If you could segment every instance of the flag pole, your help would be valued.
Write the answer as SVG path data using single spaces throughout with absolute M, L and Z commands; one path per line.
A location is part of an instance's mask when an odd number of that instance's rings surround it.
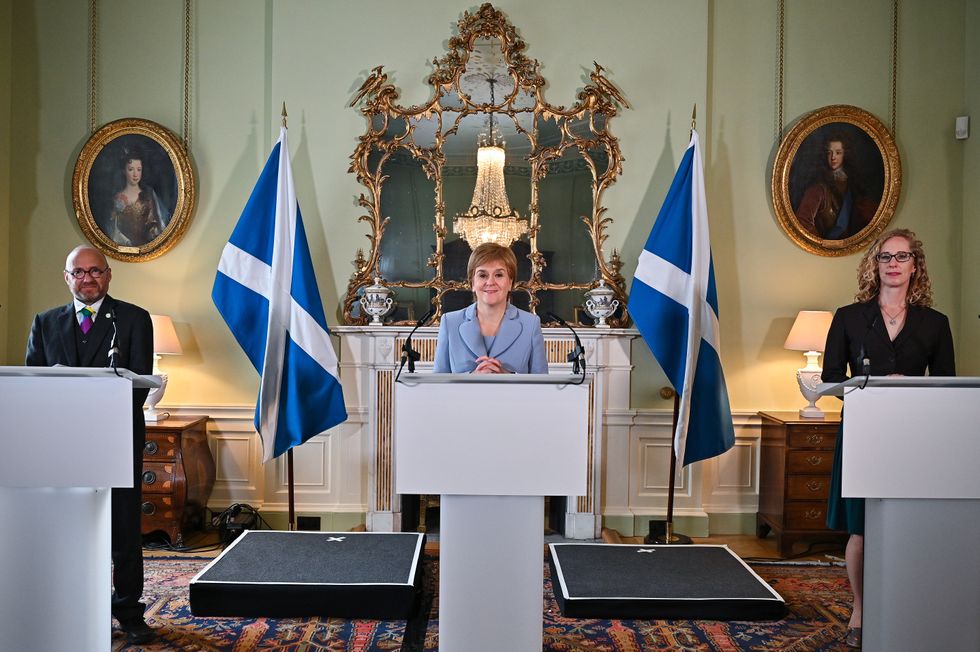
M 294 482 L 293 451 L 291 447 L 287 452 L 287 472 L 288 494 L 288 531 L 296 531 L 295 518 Z
M 294 473 L 293 454 L 293 448 L 287 449 L 287 476 L 288 508 L 288 531 L 296 531 L 295 508 Z M 281 117 L 282 121 L 282 127 L 287 129 L 287 114 L 285 102 L 283 101 Z
M 672 423 L 670 453 L 669 482 L 667 511 L 664 537 L 655 539 L 658 544 L 691 544 L 692 540 L 688 536 L 673 532 L 673 512 L 675 488 L 676 464 L 676 454 L 674 441 L 679 415 L 679 395 L 675 390 Z
M 664 538 L 657 539 L 656 543 L 671 544 L 691 544 L 692 540 L 685 535 L 673 533 L 673 514 L 675 487 L 676 465 L 677 461 L 674 441 L 679 415 L 679 394 L 675 389 L 671 436 L 668 498 Z M 696 128 L 696 102 L 692 108 L 691 127 L 689 138 L 691 138 Z

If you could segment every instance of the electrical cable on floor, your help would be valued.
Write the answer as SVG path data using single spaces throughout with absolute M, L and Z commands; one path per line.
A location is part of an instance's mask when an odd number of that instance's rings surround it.
M 181 553 L 200 552 L 207 552 L 221 550 L 223 546 L 219 543 L 213 543 L 203 544 L 196 546 L 175 546 L 169 543 L 157 542 L 144 542 L 142 546 L 143 550 L 158 551 L 164 551 Z
M 825 562 L 827 561 L 812 560 L 803 562 L 795 561 L 803 557 L 811 556 L 820 552 L 829 557 L 829 553 L 841 550 L 839 542 L 835 541 L 814 541 L 803 551 L 799 553 L 785 557 L 742 557 L 743 561 L 750 563 L 758 563 L 762 564 L 767 563 L 773 564 L 777 563 L 794 564 L 827 565 L 841 565 L 843 564 L 834 557 L 834 561 Z M 834 544 L 834 546 L 824 551 L 814 551 L 814 547 L 818 545 L 825 545 L 827 544 Z

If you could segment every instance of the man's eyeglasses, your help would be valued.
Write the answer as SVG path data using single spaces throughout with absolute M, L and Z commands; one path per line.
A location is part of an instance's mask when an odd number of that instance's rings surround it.
M 82 280 L 87 273 L 92 279 L 100 279 L 109 269 L 108 267 L 104 269 L 94 267 L 87 269 L 80 269 L 66 270 L 66 273 L 78 280 Z
M 914 253 L 903 251 L 893 254 L 888 252 L 884 253 L 880 253 L 875 256 L 876 262 L 888 264 L 893 258 L 901 263 L 907 262 L 914 258 Z

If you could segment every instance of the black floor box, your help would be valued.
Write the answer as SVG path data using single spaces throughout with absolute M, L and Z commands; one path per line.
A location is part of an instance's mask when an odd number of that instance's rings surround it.
M 190 581 L 190 607 L 194 616 L 303 617 L 314 616 L 375 619 L 408 619 L 413 613 L 422 577 L 424 535 L 414 533 L 323 532 L 250 530 L 245 532 Z
M 550 544 L 550 559 L 554 592 L 563 615 L 567 617 L 645 619 L 769 620 L 781 618 L 786 612 L 784 600 L 748 566 L 725 546 L 703 545 L 650 545 L 578 544 Z

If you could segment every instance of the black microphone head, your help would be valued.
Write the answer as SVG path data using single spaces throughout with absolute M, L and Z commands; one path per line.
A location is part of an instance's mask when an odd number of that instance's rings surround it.
M 564 319 L 552 312 L 546 312 L 546 316 L 556 321 L 563 326 L 567 326 L 567 325 Z
M 416 322 L 416 327 L 420 327 L 424 325 L 429 319 L 431 319 L 435 312 L 435 307 L 433 306 L 427 311 L 423 317 Z

